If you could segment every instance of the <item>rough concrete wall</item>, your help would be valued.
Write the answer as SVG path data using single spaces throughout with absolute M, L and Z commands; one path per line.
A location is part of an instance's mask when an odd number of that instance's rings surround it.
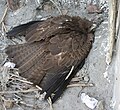
M 116 49 L 115 54 L 116 52 L 115 65 L 115 80 L 114 87 L 113 100 L 114 110 L 120 110 L 120 0 L 118 0 L 118 5 L 117 3 L 118 7 L 118 10 L 117 8 L 118 13 L 116 25 L 116 37 L 117 35 Z

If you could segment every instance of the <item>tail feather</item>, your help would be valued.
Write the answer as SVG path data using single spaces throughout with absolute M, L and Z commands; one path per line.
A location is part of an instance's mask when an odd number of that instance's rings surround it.
M 62 94 L 66 88 L 68 84 L 69 84 L 71 80 L 76 74 L 83 66 L 85 62 L 85 58 L 76 68 L 75 67 L 71 74 L 68 78 L 69 79 L 65 79 L 69 73 L 69 71 L 66 71 L 66 73 L 58 75 L 57 77 L 55 76 L 56 79 L 51 81 L 55 81 L 51 83 L 53 84 L 48 86 L 51 86 L 48 88 L 47 86 L 46 92 L 45 99 L 48 99 L 48 97 L 52 97 L 51 98 L 53 104 Z M 50 95 L 53 93 L 53 96 Z M 44 92 L 44 88 L 43 91 L 41 92 Z
M 53 103 L 61 96 L 63 92 L 66 88 L 68 84 L 69 84 L 71 80 L 76 74 L 83 66 L 85 62 L 85 58 L 77 67 L 77 68 L 74 69 L 68 79 L 63 81 L 62 83 L 61 81 L 61 84 L 56 90 L 54 93 L 55 94 L 53 98 L 52 96 L 52 103 Z

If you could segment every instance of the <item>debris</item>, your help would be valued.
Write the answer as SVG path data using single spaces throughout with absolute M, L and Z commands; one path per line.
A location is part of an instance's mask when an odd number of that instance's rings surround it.
M 15 10 L 17 10 L 20 6 L 20 0 L 7 0 L 8 5 L 10 9 L 14 11 Z
M 7 109 L 11 109 L 13 107 L 14 103 L 14 101 L 10 100 L 6 100 L 5 99 L 4 104 Z
M 56 7 L 61 15 L 62 15 L 62 13 L 59 7 L 55 1 L 51 0 L 50 0 Z
M 40 5 L 41 1 L 40 3 L 40 0 L 35 0 L 35 3 L 39 5 Z
M 98 100 L 94 99 L 96 98 L 90 97 L 84 93 L 83 94 L 82 92 L 81 97 L 82 102 L 86 104 L 86 106 L 92 109 L 93 109 L 97 106 L 98 102 Z
M 102 9 L 101 11 L 97 5 L 90 4 L 86 6 L 86 9 L 89 14 L 96 13 L 102 13 Z
M 39 100 L 44 100 L 45 96 L 47 93 L 45 92 L 39 95 Z
M 85 82 L 89 82 L 90 78 L 89 76 L 85 76 L 84 79 Z
M 69 11 L 70 10 L 64 9 L 61 10 L 63 15 L 67 15 Z
M 3 65 L 6 67 L 12 68 L 12 70 L 15 66 L 15 64 L 11 62 L 7 62 Z
M 43 10 L 48 12 L 52 11 L 52 6 L 49 4 L 45 4 L 43 8 Z
M 110 84 L 110 81 L 108 73 L 109 65 L 106 67 L 106 71 L 103 73 L 104 79 L 105 77 Z
M 116 102 L 116 100 L 112 99 L 110 105 L 111 108 L 115 108 Z
M 106 78 L 108 77 L 108 72 L 107 71 L 103 73 L 105 79 Z
M 104 110 L 105 109 L 104 106 L 104 101 L 102 100 L 100 101 L 99 101 L 97 106 L 96 109 L 97 110 Z
M 74 84 L 71 84 L 66 87 L 93 87 L 95 85 L 92 83 L 87 83 L 89 84 L 83 83 L 78 83 Z
M 50 106 L 50 110 L 54 110 L 53 109 L 52 101 L 50 97 L 48 97 L 48 100 L 47 100 Z
M 6 7 L 3 15 L 1 21 L 0 19 L 0 24 L 3 22 L 6 16 L 8 9 L 8 7 Z
M 42 91 L 42 88 L 37 85 L 36 84 L 36 88 Z
M 0 91 L 0 94 L 7 94 L 20 93 L 25 93 L 38 91 L 38 89 L 30 89 L 26 90 L 22 90 L 12 91 Z
M 7 90 L 7 86 L 6 86 L 9 80 L 9 73 L 8 68 L 4 67 L 1 67 L 0 69 L 1 73 L 0 78 L 0 83 L 1 85 L 0 86 L 2 87 L 2 91 L 3 91 Z
M 34 105 L 29 104 L 23 101 L 20 101 L 19 103 L 28 107 L 35 108 Z
M 4 32 L 8 32 L 7 31 L 4 20 L 5 20 L 6 14 L 7 16 L 8 7 L 6 7 L 2 17 L 0 21 L 1 26 L 2 24 L 2 31 L 4 36 Z

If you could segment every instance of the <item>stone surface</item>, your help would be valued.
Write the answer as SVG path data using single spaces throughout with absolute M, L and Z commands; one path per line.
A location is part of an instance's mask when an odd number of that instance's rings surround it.
M 95 85 L 94 87 L 87 87 L 83 89 L 79 87 L 68 88 L 64 93 L 60 99 L 53 105 L 54 109 L 55 110 L 91 110 L 87 107 L 81 102 L 80 95 L 79 95 L 81 91 L 86 93 L 94 97 L 99 100 L 103 100 L 105 106 L 104 110 L 113 110 L 110 106 L 113 91 L 113 87 L 114 61 L 109 68 L 106 63 L 107 44 L 108 42 L 108 22 L 107 15 L 108 17 L 107 8 L 107 0 L 93 0 L 93 3 L 99 5 L 103 8 L 103 3 L 106 8 L 103 14 L 105 19 L 103 23 L 97 28 L 95 35 L 95 39 L 92 50 L 91 51 L 89 56 L 86 61 L 86 63 L 83 68 L 77 75 L 78 76 L 89 76 L 90 80 L 91 81 L 88 82 L 96 84 Z M 8 10 L 7 15 L 5 19 L 5 25 L 7 28 L 7 30 L 15 26 L 37 19 L 45 18 L 51 16 L 55 16 L 60 15 L 60 14 L 57 8 L 53 5 L 52 11 L 40 10 L 35 10 L 38 6 L 34 0 L 25 0 L 26 4 L 21 6 L 18 10 L 14 11 Z M 64 12 L 68 14 L 69 15 L 73 15 L 85 17 L 88 19 L 91 19 L 98 15 L 96 14 L 88 14 L 85 8 L 86 8 L 86 0 L 77 0 L 73 2 L 72 0 L 56 0 L 56 2 L 60 10 L 68 10 Z M 30 93 L 22 95 L 23 94 L 19 94 L 19 96 L 21 96 L 23 101 L 30 105 L 34 105 L 34 108 L 21 104 L 18 107 L 17 103 L 11 110 L 21 110 L 23 109 L 28 110 L 26 109 L 33 110 L 38 110 L 40 109 L 45 110 L 49 110 L 49 106 L 46 102 L 38 100 L 39 99 L 35 97 L 36 92 L 32 93 Z M 0 40 L 0 63 L 1 65 L 5 61 L 4 48 L 6 46 L 9 44 L 13 44 L 14 43 L 10 40 L 6 39 L 4 35 L 2 35 L 2 30 L 0 34 L 1 35 Z M 0 14 L 0 19 L 1 19 L 5 9 L 5 4 L 6 4 L 4 0 L 1 0 L 0 3 Z M 5 97 L 10 97 L 11 99 L 16 98 L 13 93 L 11 96 L 6 94 Z M 107 70 L 108 77 L 104 79 L 104 74 Z M 2 102 L 0 100 L 0 106 L 2 106 Z M 90 2 L 90 0 L 88 0 L 87 3 L 88 5 Z M 40 4 L 41 2 L 43 0 L 40 0 Z M 1 84 L 0 86 L 0 91 L 1 89 Z M 10 88 L 10 87 L 8 89 L 12 90 Z M 98 110 L 97 108 L 94 110 Z

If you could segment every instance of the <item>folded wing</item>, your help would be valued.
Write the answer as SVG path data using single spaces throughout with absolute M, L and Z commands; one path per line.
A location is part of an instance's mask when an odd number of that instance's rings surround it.
M 36 84 L 42 87 L 42 89 L 41 93 L 45 92 L 47 93 L 45 97 L 46 100 L 49 96 L 50 97 L 52 98 L 52 102 L 55 102 L 60 96 L 67 86 L 72 78 L 76 74 L 79 69 L 81 69 L 88 54 L 92 46 L 93 38 L 93 33 L 88 32 L 89 29 L 92 24 L 92 23 L 86 20 L 83 20 L 79 17 L 71 17 L 66 15 L 64 16 L 52 17 L 45 21 L 41 22 L 33 22 L 16 27 L 8 33 L 8 36 L 14 36 L 19 35 L 20 32 L 22 34 L 20 35 L 25 35 L 25 36 L 27 43 L 23 44 L 13 45 L 6 48 L 6 54 L 7 52 L 9 58 L 15 63 L 17 68 L 18 66 L 20 75 L 26 78 Z M 73 69 L 72 71 L 70 70 Z

